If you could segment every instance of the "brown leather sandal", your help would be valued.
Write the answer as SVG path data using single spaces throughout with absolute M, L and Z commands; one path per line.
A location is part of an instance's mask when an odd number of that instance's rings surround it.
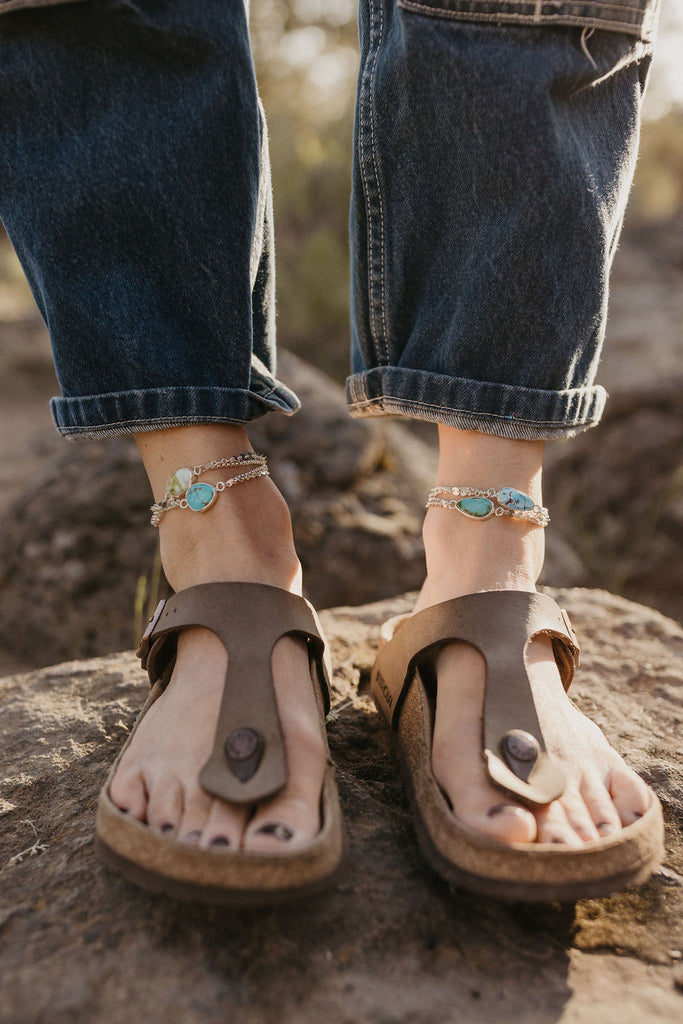
M 432 772 L 432 739 L 436 698 L 434 655 L 443 644 L 457 639 L 473 645 L 486 660 L 486 685 L 482 731 L 482 753 L 491 782 L 514 800 L 532 808 L 544 806 L 561 795 L 565 786 L 563 775 L 547 754 L 529 683 L 524 657 L 527 641 L 541 634 L 550 635 L 564 688 L 568 689 L 579 661 L 579 648 L 568 617 L 549 596 L 533 593 L 498 591 L 466 595 L 385 625 L 383 646 L 373 668 L 371 681 L 374 700 L 390 725 L 402 765 L 420 848 L 431 866 L 446 879 L 460 887 L 496 896 L 527 901 L 567 901 L 604 895 L 647 880 L 663 856 L 663 826 L 661 806 L 654 792 L 645 815 L 613 837 L 587 843 L 580 848 L 545 844 L 505 843 L 482 836 L 456 817 Z
M 288 634 L 303 638 L 308 646 L 312 680 L 321 716 L 321 729 L 330 704 L 329 679 L 321 628 L 313 608 L 303 599 L 276 587 L 241 582 L 204 584 L 190 588 L 160 603 L 137 650 L 152 682 L 152 691 L 127 742 L 115 762 L 100 796 L 96 826 L 98 851 L 105 863 L 139 886 L 178 898 L 213 904 L 266 904 L 313 894 L 328 885 L 341 866 L 345 850 L 345 838 L 334 770 L 329 757 L 321 794 L 319 832 L 309 844 L 270 854 L 220 848 L 202 849 L 177 840 L 127 816 L 114 805 L 109 796 L 110 785 L 122 757 L 147 710 L 163 693 L 173 671 L 178 631 L 191 626 L 206 626 L 218 636 L 230 655 L 212 753 L 199 775 L 202 789 L 225 802 L 251 805 L 272 797 L 284 788 L 287 776 L 285 752 L 271 673 L 271 653 L 278 639 Z

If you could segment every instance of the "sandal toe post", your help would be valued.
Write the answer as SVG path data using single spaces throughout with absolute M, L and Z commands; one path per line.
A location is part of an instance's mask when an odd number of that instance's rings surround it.
M 329 755 L 320 797 L 320 830 L 308 844 L 267 854 L 227 848 L 200 848 L 130 818 L 113 804 L 109 792 L 112 779 L 146 712 L 163 694 L 172 672 L 178 631 L 189 626 L 206 626 L 219 636 L 230 656 L 212 751 L 200 773 L 200 784 L 208 794 L 229 802 L 251 805 L 274 796 L 286 785 L 287 767 L 270 667 L 271 652 L 278 639 L 286 634 L 300 636 L 308 645 L 312 679 L 322 723 L 329 708 L 329 682 L 325 645 L 317 616 L 307 601 L 276 587 L 244 583 L 212 583 L 190 588 L 161 603 L 153 616 L 138 651 L 154 685 L 127 742 L 114 763 L 99 798 L 96 825 L 97 848 L 102 860 L 138 886 L 185 900 L 212 904 L 253 905 L 278 902 L 315 893 L 327 886 L 341 868 L 345 852 L 345 837 L 334 769 Z M 232 685 L 233 679 L 249 679 L 249 687 Z M 259 623 L 259 644 L 254 643 L 254 623 Z
M 455 816 L 432 771 L 432 740 L 437 681 L 433 669 L 434 654 L 442 644 L 459 639 L 475 646 L 486 660 L 486 684 L 482 730 L 482 755 L 490 781 L 506 795 L 531 808 L 545 806 L 564 791 L 563 775 L 547 754 L 524 664 L 524 650 L 529 639 L 538 634 L 550 635 L 564 688 L 569 688 L 579 656 L 578 644 L 566 614 L 547 595 L 498 591 L 457 598 L 403 619 L 380 651 L 371 674 L 372 694 L 391 731 L 406 784 L 419 845 L 427 861 L 443 878 L 462 888 L 521 901 L 566 901 L 601 896 L 647 880 L 663 857 L 663 823 L 661 805 L 652 790 L 650 805 L 644 816 L 612 837 L 584 844 L 581 848 L 535 843 L 506 843 L 483 836 Z

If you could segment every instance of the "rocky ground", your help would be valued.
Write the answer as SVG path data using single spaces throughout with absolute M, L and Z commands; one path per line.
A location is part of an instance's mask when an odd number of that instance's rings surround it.
M 411 606 L 408 597 L 357 608 L 343 608 L 323 614 L 336 668 L 333 712 L 329 731 L 350 838 L 350 859 L 344 875 L 329 892 L 304 905 L 259 912 L 198 909 L 139 892 L 98 863 L 91 829 L 98 790 L 145 694 L 146 681 L 130 653 L 64 665 L 2 680 L 4 781 L 0 806 L 0 1023 L 11 1024 L 126 1024 L 139 1018 L 153 1024 L 461 1024 L 661 1024 L 680 1020 L 683 1009 L 683 773 L 679 762 L 683 629 L 658 613 L 602 592 L 575 589 L 556 593 L 584 638 L 583 664 L 574 697 L 661 795 L 667 822 L 666 864 L 645 887 L 608 898 L 567 905 L 523 906 L 452 890 L 431 872 L 418 852 L 389 742 L 365 690 L 380 621 Z

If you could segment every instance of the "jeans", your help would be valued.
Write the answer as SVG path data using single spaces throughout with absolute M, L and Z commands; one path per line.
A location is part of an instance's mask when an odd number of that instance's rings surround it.
M 604 334 L 608 278 L 636 156 L 639 112 L 651 55 L 655 1 L 362 0 L 351 214 L 352 290 L 352 370 L 346 389 L 353 416 L 404 415 L 515 438 L 543 439 L 571 435 L 599 421 L 606 393 L 594 380 Z M 50 404 L 58 431 L 70 438 L 106 436 L 195 423 L 245 423 L 269 411 L 295 413 L 299 400 L 276 376 L 272 211 L 267 135 L 254 75 L 243 0 L 85 0 L 47 4 L 34 0 L 0 2 L 0 196 L 0 213 L 51 335 L 61 395 Z

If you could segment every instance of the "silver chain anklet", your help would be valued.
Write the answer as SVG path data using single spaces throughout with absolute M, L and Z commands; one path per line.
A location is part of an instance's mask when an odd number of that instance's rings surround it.
M 512 487 L 482 489 L 463 486 L 459 487 L 435 487 L 429 493 L 426 508 L 434 507 L 454 509 L 469 518 L 479 520 L 505 516 L 543 527 L 547 526 L 550 520 L 547 508 L 537 505 L 530 496 Z
M 191 468 L 180 468 L 168 479 L 166 496 L 159 502 L 151 506 L 152 517 L 150 521 L 152 526 L 158 527 L 163 514 L 173 508 L 188 509 L 197 512 L 204 512 L 212 506 L 220 493 L 240 483 L 270 475 L 265 456 L 254 452 L 247 452 L 238 455 L 213 461 Z M 217 484 L 197 483 L 198 476 L 213 469 L 248 466 L 255 467 Z

